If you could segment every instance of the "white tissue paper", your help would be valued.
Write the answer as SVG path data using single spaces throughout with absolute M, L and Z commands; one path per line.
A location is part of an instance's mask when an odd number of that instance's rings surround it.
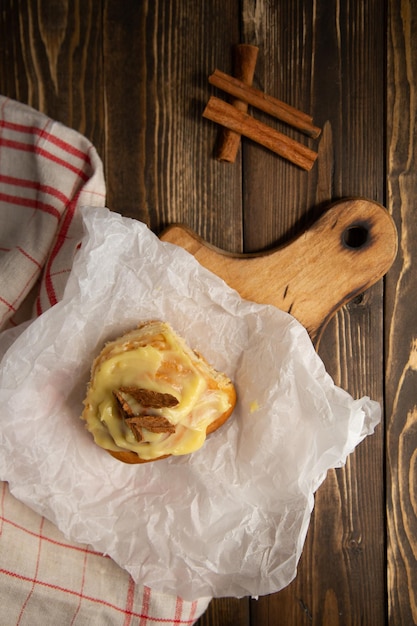
M 82 209 L 85 234 L 75 260 L 62 301 L 32 322 L 14 341 L 2 359 L 0 371 L 0 478 L 8 482 L 13 495 L 56 524 L 70 540 L 85 543 L 108 555 L 142 584 L 190 600 L 204 596 L 256 596 L 277 592 L 295 577 L 314 502 L 314 493 L 330 468 L 340 467 L 359 442 L 373 431 L 380 418 L 380 405 L 366 397 L 356 400 L 333 383 L 304 329 L 293 317 L 271 306 L 246 301 L 181 248 L 159 240 L 144 224 L 101 208 Z M 80 417 L 92 362 L 105 343 L 147 319 L 164 319 L 218 369 L 227 373 L 235 383 L 239 401 L 232 417 L 193 454 L 140 465 L 124 465 L 94 444 Z

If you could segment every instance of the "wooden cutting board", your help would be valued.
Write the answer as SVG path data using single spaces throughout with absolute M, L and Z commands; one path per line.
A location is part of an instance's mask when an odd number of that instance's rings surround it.
M 173 225 L 162 234 L 161 239 L 181 246 L 195 256 L 201 264 L 219 276 L 230 286 L 238 291 L 242 297 L 261 303 L 271 304 L 290 313 L 305 326 L 316 346 L 329 319 L 345 304 L 381 279 L 391 266 L 397 253 L 397 234 L 395 225 L 387 210 L 379 204 L 365 199 L 355 198 L 334 203 L 313 226 L 287 245 L 261 254 L 241 255 L 230 254 L 210 245 L 188 228 L 181 225 Z

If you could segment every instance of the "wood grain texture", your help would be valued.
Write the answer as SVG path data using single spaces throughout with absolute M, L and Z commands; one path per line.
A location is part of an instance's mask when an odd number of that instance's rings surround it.
M 387 194 L 388 205 L 399 229 L 399 251 L 395 265 L 387 278 L 386 347 L 387 484 L 388 556 L 388 591 L 390 624 L 417 624 L 417 456 L 417 305 L 415 295 L 417 291 L 417 226 L 415 204 L 417 193 L 417 138 L 416 134 L 417 44 L 415 36 L 417 25 L 417 7 L 411 0 L 399 2 L 390 1 L 388 40 L 388 112 L 387 129 L 388 151 Z
M 209 245 L 189 229 L 175 225 L 163 233 L 160 238 L 185 248 L 204 266 L 220 277 L 244 298 L 260 303 L 271 305 L 292 314 L 306 329 L 317 346 L 328 322 L 342 306 L 376 283 L 389 271 L 397 253 L 397 233 L 392 219 L 383 205 L 357 198 L 338 202 L 329 207 L 313 225 L 285 246 L 260 255 L 231 255 Z
M 262 87 L 284 100 L 312 114 L 317 125 L 323 127 L 317 166 L 307 177 L 282 163 L 261 161 L 253 146 L 247 146 L 244 156 L 245 244 L 251 252 L 286 240 L 311 220 L 317 218 L 327 199 L 352 193 L 382 201 L 384 185 L 383 139 L 384 133 L 384 69 L 376 60 L 383 57 L 385 18 L 380 3 L 296 3 L 265 5 L 265 20 L 277 28 L 268 30 L 268 39 L 264 47 L 266 57 Z M 382 428 L 349 458 L 347 467 L 334 472 L 317 493 L 315 510 L 296 579 L 288 588 L 273 597 L 261 599 L 251 607 L 253 624 L 346 624 L 363 623 L 377 625 L 385 622 L 384 525 L 383 432 Z M 369 393 L 378 400 L 383 400 L 382 335 L 382 288 L 379 284 L 375 290 L 343 309 L 327 328 L 321 341 L 320 352 L 336 382 L 356 396 Z M 254 172 L 250 179 L 245 173 Z
M 205 4 L 184 0 L 146 2 L 138 4 L 107 0 L 104 4 L 104 34 L 107 129 L 108 142 L 106 153 L 108 164 L 118 164 L 107 169 L 110 207 L 145 222 L 156 231 L 175 221 L 184 222 L 206 238 L 227 250 L 240 251 L 242 246 L 241 215 L 241 179 L 239 162 L 227 177 L 221 174 L 223 165 L 212 158 L 217 129 L 200 119 L 207 95 L 207 77 L 217 64 L 231 66 L 230 39 L 238 40 L 238 14 L 233 6 L 220 8 L 220 2 L 212 4 L 210 12 Z M 125 146 L 130 157 L 122 160 L 123 172 L 120 168 L 120 146 Z M 131 46 L 123 45 L 130 38 Z M 215 46 L 208 43 L 217 41 Z
M 104 141 L 102 48 L 102 33 L 96 18 L 94 0 L 77 3 L 64 0 L 51 2 L 38 0 L 28 3 L 22 0 L 14 2 L 2 2 L 2 35 L 1 39 L 2 93 L 30 105 L 87 136 L 101 154 Z

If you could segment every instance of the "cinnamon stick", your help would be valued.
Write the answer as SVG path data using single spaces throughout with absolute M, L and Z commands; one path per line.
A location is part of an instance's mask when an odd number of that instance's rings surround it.
M 275 117 L 301 131 L 312 138 L 316 138 L 321 134 L 321 129 L 315 126 L 312 122 L 312 117 L 285 103 L 263 92 L 248 85 L 243 81 L 228 75 L 216 69 L 212 75 L 208 79 L 210 83 L 236 98 L 249 104 Z
M 252 85 L 259 48 L 255 46 L 247 44 L 239 44 L 233 47 L 233 73 L 236 78 L 249 86 Z M 217 149 L 217 160 L 234 163 L 239 149 L 241 135 L 234 131 L 224 127 L 220 131 Z M 248 104 L 238 98 L 234 98 L 231 103 L 235 108 L 243 113 L 247 113 Z
M 314 151 L 300 143 L 290 138 L 261 122 L 249 115 L 239 111 L 233 106 L 216 97 L 212 96 L 203 112 L 204 117 L 249 138 L 288 160 L 293 163 L 306 170 L 311 169 L 318 155 Z

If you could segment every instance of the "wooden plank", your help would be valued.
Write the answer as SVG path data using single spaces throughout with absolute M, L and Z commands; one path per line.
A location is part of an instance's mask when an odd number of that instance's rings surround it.
M 5 3 L 2 23 L 4 30 L 1 41 L 4 52 L 0 57 L 0 62 L 4 64 L 1 73 L 1 93 L 30 105 L 87 136 L 101 153 L 104 141 L 103 118 L 102 48 L 101 31 L 96 17 L 94 0 L 89 0 L 76 4 L 62 0 L 61 2 Z
M 387 203 L 398 227 L 400 246 L 396 262 L 386 280 L 387 297 L 386 324 L 386 390 L 387 458 L 388 590 L 389 624 L 417 624 L 417 567 L 416 563 L 417 525 L 416 454 L 417 426 L 417 231 L 415 200 L 417 193 L 417 139 L 415 129 L 416 111 L 415 94 L 417 87 L 417 42 L 415 36 L 417 25 L 417 5 L 411 0 L 398 1 L 390 0 L 389 6 L 388 50 L 387 148 Z
M 383 138 L 384 134 L 384 69 L 382 64 L 384 45 L 384 13 L 379 2 L 351 2 L 340 7 L 319 0 L 314 6 L 307 2 L 281 3 L 266 6 L 259 32 L 267 34 L 262 42 L 258 64 L 263 74 L 254 77 L 269 93 L 313 115 L 316 124 L 324 129 L 320 142 L 317 168 L 306 175 L 247 144 L 244 155 L 245 248 L 252 251 L 270 247 L 272 243 L 286 241 L 317 216 L 323 203 L 331 198 L 355 194 L 383 201 L 384 184 Z M 279 614 L 283 624 L 319 623 L 324 624 L 350 623 L 383 624 L 385 619 L 383 433 L 381 426 L 376 434 L 360 446 L 345 468 L 332 472 L 317 494 L 315 509 L 296 580 L 283 592 L 252 602 L 252 623 L 274 625 Z M 364 297 L 344 308 L 324 334 L 320 349 L 328 370 L 339 384 L 355 395 L 368 395 L 383 401 L 382 372 L 382 288 L 380 284 Z
M 104 26 L 104 56 L 106 91 L 106 124 L 108 143 L 106 151 L 107 175 L 111 208 L 144 221 L 156 232 L 175 221 L 185 223 L 211 242 L 228 250 L 239 251 L 242 245 L 241 218 L 241 171 L 239 162 L 225 175 L 224 165 L 212 158 L 217 132 L 215 125 L 202 119 L 202 113 L 210 92 L 208 77 L 216 65 L 231 66 L 231 44 L 238 40 L 238 17 L 235 8 L 218 2 L 210 3 L 210 12 L 203 4 L 191 0 L 167 2 L 131 3 L 106 0 Z M 121 153 L 125 155 L 123 172 L 119 166 Z M 123 45 L 130 36 L 131 46 Z
M 312 116 L 316 124 L 314 106 L 312 99 L 312 65 L 313 17 L 311 3 L 299 1 L 294 2 L 260 3 L 247 0 L 243 3 L 242 29 L 247 39 L 257 43 L 260 49 L 253 86 Z M 311 189 L 317 176 L 318 166 L 317 161 L 311 172 L 305 172 L 247 141 L 243 145 L 244 170 L 243 174 L 244 188 L 245 252 L 256 252 L 284 242 L 301 232 L 308 223 L 308 211 L 315 202 L 310 199 Z M 308 139 L 303 134 L 259 111 L 252 111 L 254 117 L 310 148 L 316 150 L 320 144 L 317 140 Z
M 250 626 L 249 599 L 247 598 L 238 599 L 234 598 L 220 598 L 212 600 L 207 610 L 203 615 L 196 623 L 197 626 Z

